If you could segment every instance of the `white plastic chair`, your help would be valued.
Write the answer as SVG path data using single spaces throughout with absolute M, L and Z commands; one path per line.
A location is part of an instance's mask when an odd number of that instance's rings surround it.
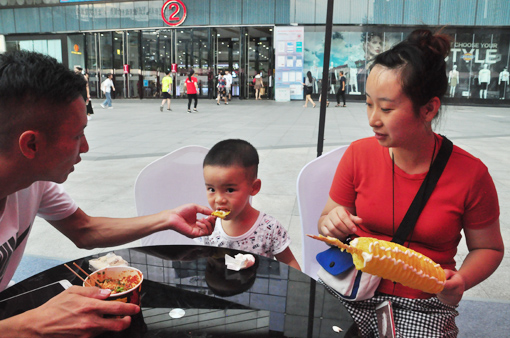
M 136 180 L 134 189 L 136 209 L 139 216 L 154 214 L 163 210 L 171 209 L 186 203 L 196 203 L 208 207 L 202 164 L 208 149 L 200 146 L 186 146 L 164 156 L 147 165 L 139 174 Z M 143 246 L 173 244 L 197 244 L 192 239 L 172 230 L 165 230 L 140 239 Z
M 298 176 L 297 183 L 297 198 L 300 216 L 302 233 L 302 248 L 303 272 L 317 280 L 317 273 L 319 266 L 316 260 L 316 256 L 318 253 L 328 249 L 328 245 L 324 243 L 308 237 L 307 234 L 318 234 L 317 226 L 320 216 L 328 199 L 330 187 L 339 162 L 348 146 L 341 146 L 311 161 L 302 168 Z

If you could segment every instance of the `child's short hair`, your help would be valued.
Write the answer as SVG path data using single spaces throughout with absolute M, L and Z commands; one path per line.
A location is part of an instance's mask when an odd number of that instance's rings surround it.
M 237 165 L 250 170 L 253 176 L 253 179 L 257 178 L 259 159 L 257 151 L 249 142 L 239 139 L 228 139 L 219 142 L 210 149 L 205 158 L 203 164 L 204 167 L 208 165 L 226 167 Z

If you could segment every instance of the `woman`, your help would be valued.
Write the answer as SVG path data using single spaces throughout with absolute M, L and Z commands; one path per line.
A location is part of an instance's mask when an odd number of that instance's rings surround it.
M 313 88 L 315 79 L 312 76 L 311 72 L 309 71 L 308 70 L 307 75 L 305 81 L 306 82 L 302 84 L 305 86 L 305 96 L 306 94 L 305 105 L 302 107 L 307 107 L 308 102 L 312 102 L 311 103 L 313 106 L 314 109 L 316 105 L 313 101 L 311 97 L 312 91 L 313 93 Z
M 191 69 L 190 68 L 188 75 L 188 76 L 185 81 L 186 88 L 188 99 L 188 108 L 187 112 L 191 114 L 191 109 L 190 111 L 192 99 L 194 99 L 194 107 L 193 111 L 197 113 L 197 104 L 198 98 L 197 96 L 198 82 L 197 78 L 193 76 L 195 70 Z
M 432 121 L 437 117 L 447 86 L 445 58 L 450 52 L 450 39 L 443 35 L 433 35 L 429 30 L 418 30 L 393 48 L 375 57 L 367 82 L 366 95 L 368 121 L 376 136 L 352 142 L 340 162 L 330 191 L 330 195 L 318 223 L 319 233 L 344 240 L 350 236 L 373 237 L 390 241 L 419 188 L 439 150 L 444 137 L 432 132 Z M 431 258 L 445 269 L 446 281 L 444 289 L 438 295 L 425 293 L 382 279 L 373 299 L 356 302 L 344 302 L 364 337 L 378 337 L 374 308 L 385 300 L 392 301 L 397 334 L 400 337 L 457 337 L 458 330 L 455 324 L 456 308 L 465 291 L 481 282 L 494 272 L 502 260 L 504 249 L 500 231 L 498 198 L 492 179 L 482 161 L 455 146 L 441 176 L 405 245 Z M 462 230 L 470 252 L 457 272 L 454 259 Z
M 257 73 L 254 79 L 255 98 L 257 100 L 261 100 L 261 88 L 265 87 L 264 86 L 262 77 L 260 73 Z

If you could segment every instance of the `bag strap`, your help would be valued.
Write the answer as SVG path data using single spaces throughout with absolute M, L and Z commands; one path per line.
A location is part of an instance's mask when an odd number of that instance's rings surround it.
M 393 237 L 392 242 L 403 245 L 411 232 L 412 232 L 420 215 L 435 187 L 448 161 L 453 149 L 453 143 L 444 136 L 441 135 L 443 139 L 442 144 L 435 160 L 432 165 L 415 197 L 401 223 Z

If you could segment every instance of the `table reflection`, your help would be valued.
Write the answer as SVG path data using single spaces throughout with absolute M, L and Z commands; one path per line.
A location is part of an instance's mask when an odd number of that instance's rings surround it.
M 225 253 L 234 256 L 240 251 L 206 246 L 171 245 L 115 250 L 116 254 L 123 257 L 131 265 L 144 273 L 141 295 L 142 314 L 135 317 L 129 330 L 118 334 L 106 333 L 99 337 L 308 337 L 343 337 L 343 333 L 333 331 L 333 326 L 337 326 L 346 331 L 352 323 L 351 317 L 339 301 L 332 296 L 320 285 L 303 273 L 275 260 L 257 256 L 255 265 L 246 270 L 234 271 L 227 270 L 224 263 Z M 57 266 L 13 286 L 0 294 L 0 299 L 64 278 L 74 284 L 81 285 L 81 281 L 63 266 Z M 76 261 L 85 271 L 89 268 L 88 261 L 100 255 L 93 255 Z M 181 309 L 185 312 L 182 317 L 169 314 L 175 309 Z

